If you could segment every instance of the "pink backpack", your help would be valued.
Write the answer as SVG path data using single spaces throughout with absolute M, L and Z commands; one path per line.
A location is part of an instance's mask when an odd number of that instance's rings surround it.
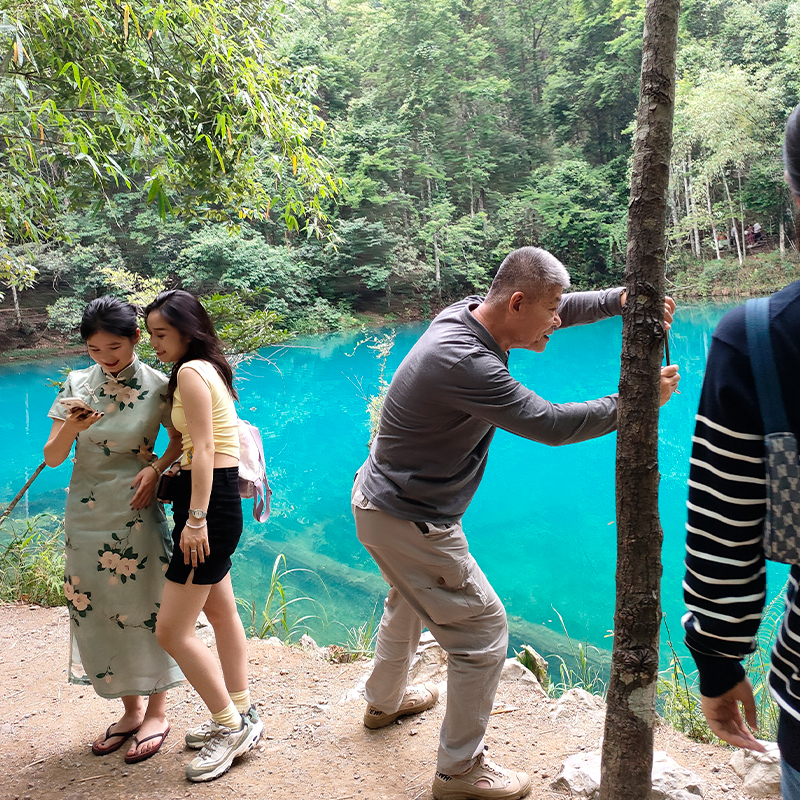
M 246 420 L 238 419 L 238 429 L 240 449 L 239 470 L 239 487 L 241 499 L 254 499 L 253 515 L 256 521 L 266 522 L 270 514 L 270 500 L 272 492 L 267 481 L 265 459 L 260 431 Z

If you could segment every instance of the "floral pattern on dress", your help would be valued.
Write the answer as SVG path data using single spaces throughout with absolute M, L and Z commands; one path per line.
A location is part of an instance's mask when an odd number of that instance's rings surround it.
M 146 464 L 151 462 L 155 456 L 153 451 L 155 443 L 150 441 L 147 437 L 143 437 L 142 443 L 136 448 L 130 451 L 136 456 L 138 460 L 143 462 Z
M 142 400 L 149 394 L 149 390 L 143 390 L 142 385 L 134 376 L 128 380 L 109 379 L 104 385 L 100 387 L 97 393 L 100 397 L 108 397 L 115 401 L 113 405 L 118 407 L 119 411 L 123 411 L 127 408 L 133 409 L 136 403 Z
M 137 514 L 135 519 L 128 523 L 129 533 L 122 538 L 112 531 L 111 535 L 114 545 L 105 542 L 102 550 L 98 550 L 97 572 L 109 571 L 108 584 L 114 586 L 119 582 L 124 585 L 128 580 L 136 580 L 137 572 L 144 570 L 148 558 L 146 554 L 140 561 L 139 555 L 129 543 L 130 535 L 134 527 L 141 528 L 142 522 L 141 517 Z
M 95 507 L 96 499 L 93 492 L 91 490 L 88 497 L 82 498 L 80 502 L 87 505 L 91 509 Z
M 129 615 L 125 614 L 116 614 L 109 619 L 116 624 L 119 628 L 124 630 L 128 628 L 138 628 L 147 630 L 155 634 L 155 626 L 157 618 L 157 610 L 151 613 L 149 619 L 136 623 L 128 623 Z M 156 609 L 160 608 L 160 603 L 155 604 Z
M 91 591 L 84 592 L 76 591 L 76 588 L 80 582 L 79 576 L 72 576 L 66 575 L 64 586 L 64 591 L 71 618 L 76 625 L 80 625 L 79 618 L 85 618 L 88 612 L 93 610 L 90 603 L 91 597 Z
M 106 457 L 111 457 L 111 448 L 116 446 L 116 443 L 107 439 L 93 443 L 103 452 Z
M 95 676 L 99 680 L 103 680 L 107 684 L 111 684 L 114 673 L 111 669 L 111 666 L 109 665 L 104 672 L 99 673 Z

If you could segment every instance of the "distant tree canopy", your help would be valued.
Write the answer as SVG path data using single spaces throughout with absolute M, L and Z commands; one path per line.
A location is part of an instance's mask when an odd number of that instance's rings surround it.
M 316 307 L 321 321 L 361 306 L 393 308 L 398 300 L 425 306 L 458 294 L 485 289 L 506 252 L 523 244 L 539 244 L 561 257 L 579 288 L 620 282 L 625 254 L 631 141 L 638 91 L 644 3 L 639 0 L 295 0 L 295 5 L 221 2 L 102 2 L 5 0 L 4 61 L 0 61 L 0 133 L 6 152 L 0 163 L 0 219 L 12 244 L 57 227 L 71 232 L 71 242 L 36 253 L 36 265 L 61 291 L 86 297 L 102 289 L 94 265 L 111 259 L 136 272 L 199 290 L 268 289 L 268 304 L 292 323 Z M 667 244 L 671 261 L 715 259 L 723 251 L 748 257 L 747 226 L 758 221 L 767 235 L 794 229 L 779 162 L 782 124 L 799 97 L 800 2 L 793 0 L 684 0 L 680 21 L 675 146 L 672 159 Z M 172 205 L 183 221 L 159 219 Z M 89 220 L 85 206 L 105 208 Z

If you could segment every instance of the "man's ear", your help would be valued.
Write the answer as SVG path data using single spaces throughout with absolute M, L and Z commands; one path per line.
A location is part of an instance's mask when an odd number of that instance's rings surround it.
M 514 313 L 518 313 L 525 298 L 524 292 L 518 291 L 513 293 L 509 299 L 508 304 L 508 308 L 510 312 Z

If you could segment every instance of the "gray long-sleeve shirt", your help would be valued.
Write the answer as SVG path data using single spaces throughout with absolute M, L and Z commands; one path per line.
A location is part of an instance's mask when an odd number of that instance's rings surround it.
M 497 428 L 552 446 L 588 440 L 615 431 L 617 422 L 617 394 L 591 401 L 560 404 L 549 403 L 509 375 L 508 356 L 471 312 L 484 299 L 473 295 L 452 305 L 439 314 L 398 367 L 385 398 L 379 430 L 360 476 L 361 491 L 375 506 L 397 518 L 420 522 L 451 523 L 462 517 L 477 489 L 485 468 L 489 446 Z M 620 288 L 596 292 L 577 292 L 564 295 L 558 311 L 563 327 L 588 323 L 621 314 Z

